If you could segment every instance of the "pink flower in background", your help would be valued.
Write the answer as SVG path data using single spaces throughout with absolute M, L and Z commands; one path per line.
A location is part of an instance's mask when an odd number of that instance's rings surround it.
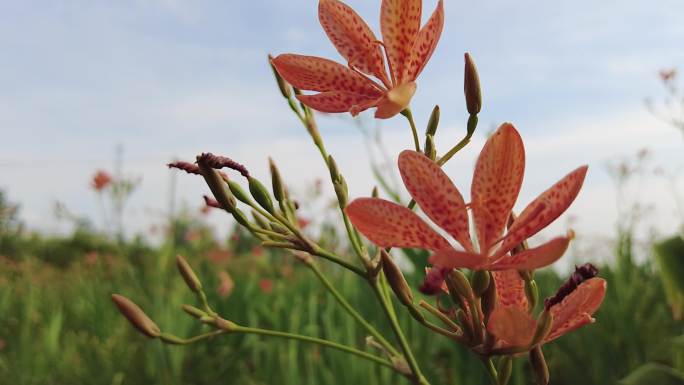
M 227 298 L 231 294 L 233 290 L 235 285 L 233 280 L 229 273 L 225 271 L 220 271 L 218 275 L 219 279 L 219 285 L 217 288 L 217 293 L 223 298 Z
M 264 278 L 259 280 L 259 287 L 262 293 L 266 294 L 270 294 L 273 290 L 273 280 Z
M 416 80 L 433 53 L 442 32 L 444 20 L 443 0 L 439 0 L 436 9 L 425 25 L 421 28 L 422 0 L 382 0 L 380 21 L 382 41 L 378 40 L 364 20 L 350 7 L 338 0 L 320 0 L 318 8 L 319 20 L 328 37 L 345 60 L 346 66 L 324 58 L 292 54 L 281 54 L 271 61 L 281 77 L 298 89 L 319 92 L 312 95 L 297 95 L 297 99 L 312 109 L 329 113 L 349 112 L 354 116 L 367 109 L 377 107 L 374 117 L 384 119 L 392 117 L 407 107 L 416 90 Z
M 98 192 L 103 190 L 111 184 L 113 180 L 110 174 L 103 170 L 98 170 L 92 178 L 91 182 L 91 186 Z

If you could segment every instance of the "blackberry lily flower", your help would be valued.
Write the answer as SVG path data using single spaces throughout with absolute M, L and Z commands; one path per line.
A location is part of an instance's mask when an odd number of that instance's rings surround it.
M 296 95 L 297 99 L 309 107 L 318 111 L 332 113 L 349 112 L 354 116 L 367 109 L 377 107 L 374 117 L 384 119 L 392 117 L 407 107 L 416 90 L 416 80 L 434 51 L 442 31 L 444 19 L 443 0 L 439 0 L 436 8 L 426 24 L 421 29 L 422 0 L 382 0 L 380 21 L 383 41 L 379 41 L 363 19 L 350 7 L 338 0 L 320 0 L 318 10 L 320 23 L 337 50 L 347 62 L 346 66 L 324 58 L 292 54 L 281 54 L 271 61 L 282 78 L 298 89 L 319 92 L 311 95 Z M 386 69 L 385 55 L 389 74 Z
M 359 198 L 350 203 L 346 211 L 355 227 L 378 247 L 422 248 L 434 251 L 429 261 L 438 268 L 430 271 L 442 275 L 443 269 L 464 268 L 479 270 L 532 270 L 546 266 L 561 258 L 573 236 L 572 232 L 536 247 L 511 255 L 512 249 L 550 224 L 568 208 L 578 194 L 587 171 L 587 166 L 582 166 L 571 172 L 531 202 L 513 222 L 504 236 L 504 230 L 519 193 L 523 178 L 525 157 L 522 139 L 513 125 L 504 122 L 486 142 L 477 161 L 471 187 L 471 201 L 467 206 L 459 191 L 440 167 L 421 153 L 407 150 L 400 154 L 398 163 L 403 182 L 411 195 L 427 216 L 460 244 L 464 250 L 458 250 L 411 210 L 395 203 L 377 198 Z M 477 251 L 470 236 L 468 208 L 470 208 L 479 246 Z
M 567 283 L 560 288 L 558 293 L 545 301 L 545 310 L 552 319 L 545 335 L 538 336 L 538 340 L 533 341 L 539 323 L 529 315 L 528 304 L 524 291 L 524 283 L 517 271 L 511 270 L 493 273 L 497 291 L 497 305 L 489 317 L 487 324 L 487 330 L 498 339 L 494 348 L 520 348 L 525 349 L 532 348 L 531 343 L 544 344 L 585 325 L 594 322 L 592 315 L 599 307 L 604 299 L 606 288 L 606 282 L 603 278 L 595 278 L 596 270 L 590 263 L 577 268 Z M 589 269 L 593 270 L 590 275 L 579 275 Z

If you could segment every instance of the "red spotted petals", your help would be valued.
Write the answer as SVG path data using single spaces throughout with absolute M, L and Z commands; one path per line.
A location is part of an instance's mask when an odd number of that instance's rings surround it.
M 318 57 L 287 54 L 278 55 L 272 62 L 281 77 L 298 89 L 319 92 L 311 95 L 296 95 L 301 102 L 318 111 L 331 113 L 348 112 L 355 115 L 369 108 L 377 107 L 375 117 L 383 119 L 392 117 L 407 107 L 416 90 L 415 81 L 434 51 L 442 31 L 444 20 L 443 0 L 439 0 L 435 11 L 421 29 L 422 0 L 382 0 L 380 21 L 383 41 L 378 39 L 369 27 L 353 9 L 339 0 L 319 0 L 318 12 L 321 25 L 329 38 L 343 58 L 346 66 Z
M 587 324 L 594 322 L 592 315 L 599 307 L 605 295 L 606 281 L 600 278 L 591 278 L 581 283 L 561 301 L 553 305 L 547 310 L 551 317 L 551 325 L 548 333 L 538 343 L 547 343 L 567 333 Z M 531 348 L 532 340 L 538 325 L 536 321 L 524 310 L 515 304 L 504 303 L 500 297 L 500 303 L 490 316 L 487 326 L 487 330 L 498 339 L 498 347 L 507 348 Z
M 509 123 L 504 123 L 488 139 L 477 160 L 471 188 L 471 203 L 467 205 L 459 191 L 439 166 L 421 153 L 408 150 L 401 153 L 398 162 L 401 176 L 408 191 L 427 216 L 460 244 L 464 250 L 455 249 L 416 214 L 402 206 L 378 199 L 357 199 L 348 206 L 347 212 L 352 222 L 360 232 L 380 247 L 414 247 L 432 250 L 431 263 L 442 268 L 468 268 L 478 270 L 532 270 L 550 265 L 563 255 L 574 235 L 571 231 L 565 236 L 555 238 L 537 247 L 512 255 L 510 250 L 548 225 L 566 210 L 578 194 L 588 167 L 583 166 L 572 172 L 544 192 L 530 204 L 512 224 L 506 235 L 504 231 L 522 184 L 525 160 L 524 145 L 517 130 Z M 477 251 L 472 243 L 467 211 L 468 205 L 472 212 L 472 219 L 479 246 Z

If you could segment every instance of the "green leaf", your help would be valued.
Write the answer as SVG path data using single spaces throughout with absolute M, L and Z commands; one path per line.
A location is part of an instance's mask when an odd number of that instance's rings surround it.
M 681 236 L 677 235 L 660 242 L 654 246 L 654 255 L 659 269 L 659 273 L 666 293 L 667 299 L 675 319 L 681 319 L 684 311 L 684 241 Z
M 684 376 L 673 369 L 665 365 L 653 363 L 649 363 L 640 367 L 619 382 L 621 385 L 650 385 L 654 384 L 663 385 L 684 385 Z

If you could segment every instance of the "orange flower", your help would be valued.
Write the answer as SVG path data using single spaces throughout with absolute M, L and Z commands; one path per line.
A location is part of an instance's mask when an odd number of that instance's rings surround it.
M 98 170 L 91 180 L 91 186 L 98 192 L 103 190 L 112 183 L 112 178 L 108 172 L 102 170 Z
M 578 268 L 569 282 L 574 284 L 567 290 L 563 290 L 568 284 L 564 285 L 557 295 L 553 297 L 554 301 L 547 300 L 545 304 L 545 311 L 551 316 L 549 325 L 545 335 L 539 335 L 537 341 L 533 341 L 539 323 L 531 317 L 528 310 L 528 303 L 524 291 L 524 284 L 517 271 L 511 270 L 493 273 L 497 291 L 497 306 L 488 318 L 487 330 L 498 339 L 494 348 L 508 349 L 512 348 L 529 349 L 533 344 L 544 344 L 582 326 L 594 322 L 592 315 L 600 307 L 605 295 L 606 283 L 604 279 L 594 277 L 596 270 L 592 265 L 588 264 Z M 588 265 L 594 272 L 588 276 L 581 277 L 579 272 L 586 271 Z
M 383 41 L 379 41 L 369 27 L 352 8 L 338 0 L 320 0 L 318 9 L 320 23 L 333 44 L 346 61 L 347 66 L 319 57 L 290 54 L 279 55 L 272 62 L 279 74 L 288 82 L 298 89 L 320 92 L 312 95 L 296 95 L 301 102 L 313 109 L 327 113 L 349 112 L 354 116 L 367 109 L 377 107 L 375 117 L 383 119 L 392 117 L 407 107 L 416 90 L 416 79 L 433 53 L 442 31 L 444 19 L 443 1 L 439 0 L 436 8 L 426 24 L 421 29 L 422 0 L 382 0 L 380 22 Z M 385 59 L 389 70 L 388 77 Z
M 431 220 L 454 238 L 465 250 L 457 250 L 446 240 L 411 210 L 395 203 L 375 198 L 360 198 L 350 203 L 346 210 L 352 222 L 360 232 L 377 245 L 383 247 L 423 248 L 435 252 L 429 259 L 433 265 L 444 268 L 468 268 L 478 270 L 532 270 L 551 264 L 563 255 L 573 235 L 561 236 L 539 246 L 513 255 L 508 254 L 512 249 L 547 226 L 566 210 L 578 194 L 588 167 L 582 166 L 571 172 L 529 204 L 511 225 L 504 237 L 504 231 L 522 184 L 525 161 L 523 142 L 515 128 L 506 122 L 488 139 L 480 154 L 475 169 L 471 189 L 471 202 L 466 205 L 461 194 L 441 168 L 423 154 L 413 151 L 403 151 L 399 157 L 399 168 L 405 185 L 413 198 Z M 479 246 L 476 252 L 470 234 L 468 208 L 470 208 Z M 437 273 L 441 269 L 432 269 Z

